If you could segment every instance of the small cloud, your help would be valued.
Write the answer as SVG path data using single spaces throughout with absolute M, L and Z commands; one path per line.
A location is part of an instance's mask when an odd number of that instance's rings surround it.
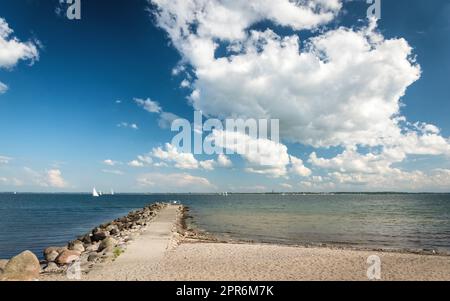
M 185 79 L 185 80 L 182 81 L 180 85 L 181 88 L 189 88 L 191 85 L 189 81 Z
M 175 76 L 176 76 L 180 74 L 186 70 L 185 66 L 183 65 L 178 65 L 178 66 L 172 69 L 172 75 Z
M 36 185 L 42 187 L 65 188 L 69 186 L 67 182 L 63 179 L 62 172 L 58 169 L 53 169 L 43 172 L 39 172 L 32 169 L 28 167 L 24 167 L 23 169 L 31 181 Z
M 131 161 L 127 164 L 131 167 L 135 167 L 137 168 L 144 167 L 144 163 L 140 162 L 142 161 L 136 160 L 132 160 L 134 161 Z
M 137 130 L 139 129 L 138 125 L 134 123 L 120 122 L 122 123 L 117 124 L 117 127 L 122 128 L 128 128 L 132 129 Z
M 23 186 L 23 182 L 20 180 L 16 178 L 11 178 L 11 179 L 4 177 L 0 177 L 0 185 L 9 185 L 18 187 Z
M 287 183 L 283 183 L 279 185 L 282 187 L 288 189 L 292 189 L 293 187 L 293 186 Z
M 151 157 L 147 156 L 140 155 L 139 157 L 138 155 L 138 160 L 144 163 L 148 164 L 152 164 L 153 161 Z
M 67 4 L 65 0 L 59 0 L 57 6 L 55 8 L 55 14 L 59 17 L 65 17 L 66 15 Z
M 123 175 L 124 173 L 122 171 L 118 170 L 113 170 L 105 169 L 101 171 L 104 173 L 116 175 Z
M 114 166 L 119 165 L 122 163 L 120 162 L 109 159 L 106 160 L 104 160 L 103 163 L 104 164 L 108 166 Z
M 173 163 L 176 168 L 183 169 L 197 169 L 202 166 L 192 153 L 185 153 L 180 151 L 174 146 L 168 143 L 166 143 L 164 148 L 160 147 L 154 148 L 151 154 L 153 157 L 158 159 L 162 161 L 169 162 Z
M 162 108 L 160 106 L 158 102 L 153 101 L 149 98 L 146 99 L 134 98 L 134 100 L 138 106 L 142 107 L 145 110 L 151 113 L 160 113 L 162 112 Z
M 122 100 L 116 100 L 115 103 L 117 104 L 121 104 L 122 102 Z
M 153 159 L 149 156 L 145 155 L 139 155 L 136 159 L 128 163 L 128 166 L 132 167 L 139 168 L 146 166 L 146 165 L 149 166 L 153 163 Z
M 0 164 L 8 164 L 12 159 L 12 158 L 5 156 L 0 156 Z
M 39 48 L 40 44 L 36 41 L 30 42 L 22 42 L 16 37 L 12 36 L 14 30 L 10 28 L 8 24 L 4 18 L 0 18 L 0 44 L 1 46 L 0 69 L 9 69 L 13 67 L 20 61 L 29 61 L 30 65 L 33 65 L 34 62 L 39 60 Z M 0 84 L 0 90 L 4 91 L 6 87 L 4 84 Z
M 0 94 L 1 94 L 5 93 L 8 89 L 8 86 L 1 82 L 0 83 Z
M 58 169 L 53 169 L 46 172 L 46 179 L 50 187 L 61 188 L 65 188 L 68 186 L 67 182 L 63 179 L 61 171 Z

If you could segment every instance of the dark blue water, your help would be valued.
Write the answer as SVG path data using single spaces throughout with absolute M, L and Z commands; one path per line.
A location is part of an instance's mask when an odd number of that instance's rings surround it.
M 130 211 L 156 201 L 165 201 L 178 200 L 191 208 L 192 221 L 193 225 L 217 235 L 227 238 L 289 244 L 319 243 L 334 244 L 373 248 L 412 249 L 435 249 L 441 251 L 450 251 L 450 195 L 445 194 L 433 195 L 260 195 L 231 195 L 227 197 L 215 195 L 118 195 L 93 198 L 88 195 L 72 194 L 0 194 L 0 258 L 9 258 L 26 249 L 30 250 L 40 255 L 47 246 L 62 245 L 98 225 L 124 215 Z

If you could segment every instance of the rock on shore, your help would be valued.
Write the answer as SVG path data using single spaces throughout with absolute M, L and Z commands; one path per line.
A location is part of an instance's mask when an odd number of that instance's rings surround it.
M 5 281 L 31 281 L 39 279 L 40 269 L 40 264 L 38 259 L 35 254 L 29 251 L 25 251 L 20 254 L 14 257 L 8 261 L 4 267 L 0 276 L 0 280 Z
M 4 259 L 0 259 L 0 276 L 3 272 L 5 267 L 9 261 L 9 260 Z

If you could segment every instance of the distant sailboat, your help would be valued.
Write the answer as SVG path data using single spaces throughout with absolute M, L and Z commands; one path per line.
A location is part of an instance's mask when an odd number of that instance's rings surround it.
M 100 196 L 96 189 L 97 188 L 93 188 L 92 196 L 95 197 L 99 197 Z
M 111 189 L 111 195 L 114 195 L 115 194 L 113 189 L 112 191 Z

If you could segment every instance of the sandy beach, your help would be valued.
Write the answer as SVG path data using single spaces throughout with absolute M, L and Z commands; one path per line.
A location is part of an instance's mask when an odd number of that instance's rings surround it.
M 131 243 L 123 254 L 113 261 L 96 265 L 89 273 L 82 275 L 81 281 L 130 280 L 181 280 L 205 280 L 209 281 L 240 280 L 344 280 L 367 281 L 368 257 L 376 254 L 381 260 L 381 280 L 450 280 L 450 257 L 446 256 L 351 250 L 327 248 L 314 248 L 283 246 L 279 245 L 222 243 L 199 241 L 191 238 L 187 239 L 173 232 L 179 227 L 180 211 L 178 206 L 168 206 L 160 212 L 154 220 L 136 240 Z M 64 275 L 47 275 L 41 280 L 68 280 Z

